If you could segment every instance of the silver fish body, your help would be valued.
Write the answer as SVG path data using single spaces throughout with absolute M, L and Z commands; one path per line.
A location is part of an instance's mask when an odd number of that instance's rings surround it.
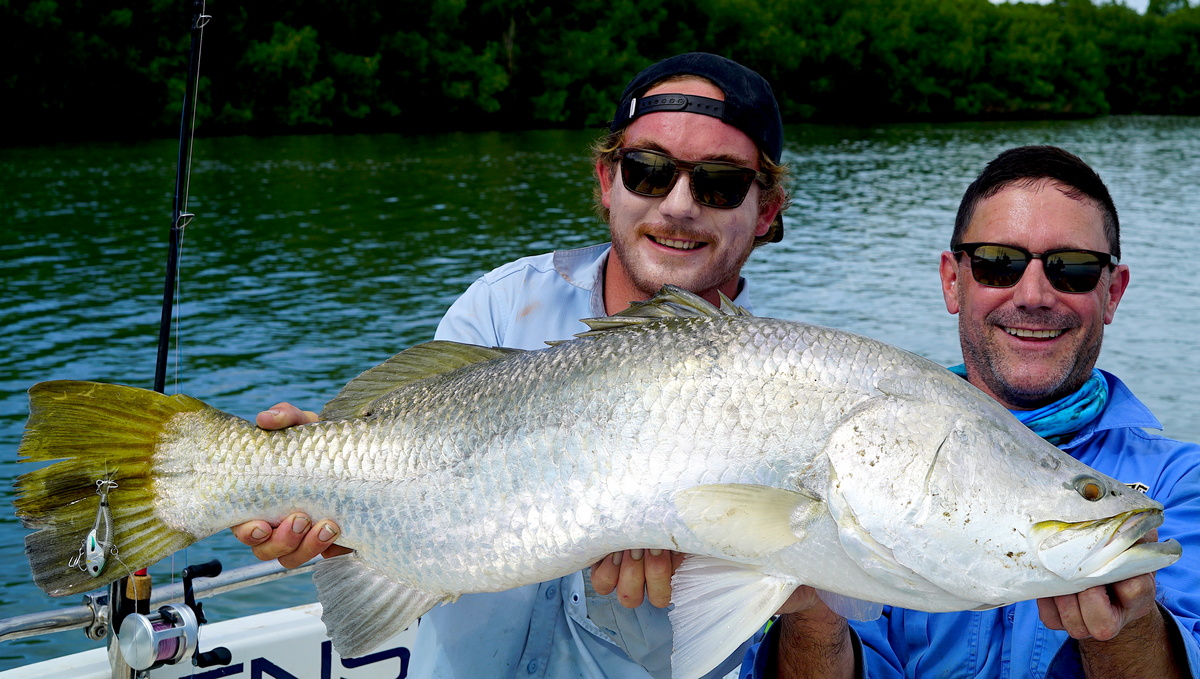
M 297 509 L 337 521 L 354 556 L 325 561 L 315 577 L 331 636 L 347 656 L 365 652 L 434 605 L 467 592 L 498 591 L 575 572 L 610 552 L 631 548 L 673 549 L 690 555 L 674 582 L 675 675 L 695 677 L 711 668 L 763 623 L 799 583 L 817 587 L 840 612 L 866 618 L 884 604 L 934 611 L 977 609 L 1074 591 L 1164 567 L 1179 557 L 1178 543 L 1133 544 L 1162 521 L 1160 505 L 1077 462 L 1038 437 L 966 381 L 917 356 L 855 334 L 714 308 L 686 292 L 671 290 L 623 315 L 597 321 L 587 336 L 530 353 L 434 342 L 404 352 L 352 382 L 314 424 L 270 433 L 184 397 L 168 397 L 187 404 L 157 426 L 146 472 L 155 531 L 186 543 L 251 518 L 278 519 Z M 111 493 L 119 554 L 135 550 L 131 535 L 148 529 L 119 515 L 129 481 Z M 32 459 L 51 459 L 41 443 L 39 408 L 55 409 L 55 400 L 36 396 L 22 452 Z M 16 506 L 29 526 L 47 527 L 42 502 L 20 499 Z M 47 576 L 38 583 L 63 594 L 83 586 L 69 572 Z M 365 582 L 390 592 L 381 605 L 364 597 Z M 737 608 L 733 633 L 712 623 Z M 29 552 L 45 551 L 45 530 L 30 537 Z M 97 384 L 95 401 L 113 398 Z

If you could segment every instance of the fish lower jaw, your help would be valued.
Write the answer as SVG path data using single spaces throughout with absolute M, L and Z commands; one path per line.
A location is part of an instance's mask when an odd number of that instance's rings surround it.
M 1004 332 L 1012 336 L 1024 339 L 1053 339 L 1062 335 L 1065 331 L 1061 329 L 1045 330 L 1032 330 L 1019 328 L 1003 327 Z
M 1182 547 L 1174 538 L 1161 542 L 1136 544 L 1109 561 L 1095 571 L 1087 575 L 1087 579 L 1101 580 L 1106 583 L 1122 580 L 1166 567 L 1175 562 L 1182 554 Z

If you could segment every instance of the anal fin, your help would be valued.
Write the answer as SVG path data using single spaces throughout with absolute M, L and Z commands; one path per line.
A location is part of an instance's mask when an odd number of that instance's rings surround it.
M 355 553 L 319 561 L 312 576 L 323 608 L 322 620 L 338 654 L 344 657 L 356 657 L 368 653 L 408 627 L 437 603 L 448 600 L 449 597 L 407 588 L 384 576 L 366 564 Z
M 676 677 L 699 677 L 716 667 L 744 642 L 755 634 L 782 605 L 800 583 L 764 574 L 754 568 L 705 556 L 688 555 L 672 578 L 672 601 L 674 608 L 669 614 L 673 630 L 672 675 Z

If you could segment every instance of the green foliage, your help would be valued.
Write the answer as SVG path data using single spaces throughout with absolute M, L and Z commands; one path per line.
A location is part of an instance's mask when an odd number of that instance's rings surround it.
M 1111 1 L 1057 0 L 1048 4 L 994 4 L 986 0 L 580 0 L 569 4 L 550 0 L 257 0 L 253 3 L 208 0 L 197 124 L 206 134 L 502 128 L 604 125 L 627 79 L 653 61 L 682 51 L 701 50 L 725 54 L 759 71 L 773 84 L 786 120 L 980 119 L 1014 117 L 1094 116 L 1109 113 L 1200 114 L 1200 9 L 1185 0 L 1152 0 L 1145 16 Z M 0 78 L 0 89 L 10 120 L 7 142 L 173 134 L 178 128 L 188 58 L 191 3 L 178 0 L 125 0 L 116 5 L 80 0 L 6 0 L 0 3 L 0 49 L 10 66 Z

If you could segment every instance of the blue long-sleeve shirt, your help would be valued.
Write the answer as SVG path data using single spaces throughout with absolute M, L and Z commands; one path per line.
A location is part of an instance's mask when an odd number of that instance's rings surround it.
M 887 606 L 879 619 L 865 622 L 851 621 L 861 678 L 930 678 L 969 677 L 1055 679 L 1083 676 L 1078 646 L 1065 632 L 1047 629 L 1040 620 L 1036 602 L 1028 601 L 990 610 L 953 613 L 926 613 Z M 1159 529 L 1159 539 L 1176 538 L 1183 547 L 1183 558 L 1156 574 L 1157 596 L 1171 637 L 1186 654 L 1189 676 L 1200 678 L 1200 445 L 1177 441 L 1146 432 L 1143 428 L 1162 429 L 1161 424 L 1118 378 L 1105 372 L 1110 394 L 1105 410 L 1062 448 L 1078 460 L 1122 482 L 1148 486 L 1147 494 L 1165 506 L 1165 521 Z M 751 646 L 742 668 L 741 678 L 766 679 L 775 638 Z

